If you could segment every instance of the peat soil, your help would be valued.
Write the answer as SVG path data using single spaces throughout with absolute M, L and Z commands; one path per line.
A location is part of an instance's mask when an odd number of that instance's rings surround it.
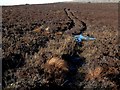
M 2 64 L 3 64 L 2 81 L 3 89 L 6 90 L 6 89 L 25 90 L 38 89 L 43 90 L 56 89 L 56 88 L 77 90 L 86 88 L 97 89 L 103 88 L 116 89 L 120 89 L 120 58 L 118 38 L 118 4 L 111 3 L 103 4 L 102 3 L 96 4 L 88 3 L 84 4 L 80 3 L 53 3 L 55 4 L 31 5 L 5 6 L 2 7 L 2 51 L 3 55 Z M 52 77 L 48 82 L 45 78 L 50 76 L 44 72 L 45 68 L 44 65 L 46 61 L 50 59 L 56 55 L 64 60 L 69 63 L 69 68 L 73 67 L 65 78 Z M 71 39 L 72 35 L 81 33 L 82 31 L 84 36 L 91 36 L 97 39 L 93 41 L 83 41 L 82 43 L 78 44 Z M 78 59 L 75 58 L 79 58 L 79 61 L 73 62 Z

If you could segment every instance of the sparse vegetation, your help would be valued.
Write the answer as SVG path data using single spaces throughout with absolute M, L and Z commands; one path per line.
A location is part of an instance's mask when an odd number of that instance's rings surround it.
M 118 32 L 117 30 L 118 26 L 117 18 L 118 20 L 117 12 L 118 12 L 117 8 L 117 4 L 96 4 L 88 3 L 90 4 L 66 3 L 58 3 L 60 4 L 44 5 L 29 5 L 13 6 L 3 7 L 2 12 L 3 10 L 3 17 L 2 34 L 3 42 L 2 40 L 3 63 L 3 73 L 2 71 L 3 76 L 2 81 L 3 79 L 3 89 L 27 90 L 38 89 L 42 90 L 51 89 L 51 90 L 56 89 L 68 89 L 77 90 L 85 88 L 90 88 L 94 89 L 97 88 L 101 88 L 120 89 L 120 59 L 118 49 L 119 49 L 118 38 Z M 80 33 L 81 30 L 84 30 L 84 35 L 90 35 L 95 37 L 97 39 L 94 41 L 87 41 L 89 42 L 84 41 L 79 44 L 74 41 L 72 34 Z M 68 8 L 68 14 L 65 10 L 65 8 Z M 81 22 L 82 21 L 86 26 L 85 28 Z

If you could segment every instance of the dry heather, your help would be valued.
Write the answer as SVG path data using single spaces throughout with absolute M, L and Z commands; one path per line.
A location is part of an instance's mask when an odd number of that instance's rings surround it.
M 72 36 L 66 35 L 65 35 L 60 38 L 56 40 L 51 40 L 49 41 L 47 50 L 53 52 L 53 55 L 58 55 L 60 57 L 64 54 L 72 54 L 74 52 L 75 44 L 76 44 Z
M 3 53 L 2 57 L 3 69 L 2 81 L 3 89 L 7 89 L 11 88 L 17 90 L 33 90 L 31 89 L 48 90 L 52 89 L 58 90 L 54 87 L 58 87 L 58 89 L 65 89 L 80 90 L 85 88 L 98 89 L 102 89 L 106 88 L 111 89 L 117 89 L 119 90 L 120 86 L 120 58 L 118 38 L 118 5 L 113 3 L 109 4 L 97 4 L 89 3 L 85 4 L 73 3 L 58 3 L 56 4 L 34 5 L 30 5 L 10 6 L 2 8 L 3 15 L 2 34 L 2 49 Z M 93 41 L 85 41 L 79 45 L 75 43 L 70 33 L 80 32 L 82 26 L 84 33 L 82 34 L 87 35 L 93 36 L 97 39 Z M 80 23 L 81 19 L 84 23 L 85 27 L 84 28 Z M 65 8 L 69 10 L 70 12 L 66 11 L 65 12 Z

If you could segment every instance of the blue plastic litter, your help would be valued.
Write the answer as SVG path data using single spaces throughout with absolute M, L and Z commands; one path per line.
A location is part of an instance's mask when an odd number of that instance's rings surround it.
M 80 42 L 82 42 L 84 40 L 88 41 L 89 40 L 95 40 L 97 38 L 94 38 L 87 36 L 86 37 L 81 34 L 79 35 L 75 35 L 74 37 L 75 41 Z

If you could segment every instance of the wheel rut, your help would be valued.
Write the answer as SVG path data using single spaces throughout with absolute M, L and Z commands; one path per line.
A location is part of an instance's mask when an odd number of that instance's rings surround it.
M 69 30 L 68 30 L 64 33 L 70 34 L 74 34 L 72 35 L 76 34 L 79 34 L 84 32 L 87 28 L 86 23 L 85 23 L 77 18 L 75 14 L 69 9 L 65 9 L 67 8 L 64 9 L 65 13 L 69 19 L 72 23 L 71 25 L 72 25 Z

